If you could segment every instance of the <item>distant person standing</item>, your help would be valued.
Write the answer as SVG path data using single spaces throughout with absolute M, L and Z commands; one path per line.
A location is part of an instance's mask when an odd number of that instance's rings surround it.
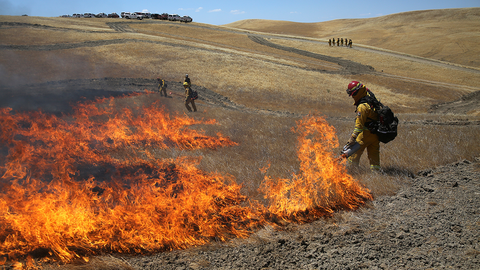
M 344 39 L 345 43 L 345 46 L 348 46 L 348 39 L 346 38 Z
M 332 42 L 330 38 L 328 42 L 328 43 L 330 47 L 332 46 Z
M 158 84 L 158 91 L 160 92 L 160 96 L 164 96 L 167 97 L 166 86 L 167 86 L 165 82 L 165 80 L 164 80 L 159 77 L 157 78 Z
M 337 46 L 340 46 L 340 38 L 337 38 Z
M 341 46 L 345 45 L 344 44 L 344 41 L 342 37 L 341 39 Z
M 183 85 L 185 89 L 185 105 L 188 111 L 191 112 L 193 107 L 193 111 L 196 112 L 197 110 L 194 100 L 192 97 L 192 90 L 188 82 L 184 82 Z M 192 106 L 192 108 L 188 105 L 191 104 Z
M 191 81 L 188 74 L 186 74 L 185 77 L 184 83 L 187 83 L 188 87 L 192 86 L 191 85 Z
M 350 48 L 352 48 L 352 44 L 353 46 L 352 41 L 350 38 L 349 43 L 350 44 L 348 44 Z

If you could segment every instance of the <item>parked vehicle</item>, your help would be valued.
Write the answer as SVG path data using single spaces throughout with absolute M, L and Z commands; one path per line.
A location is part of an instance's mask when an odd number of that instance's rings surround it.
M 138 20 L 142 20 L 144 17 L 144 13 L 140 12 L 134 12 L 133 14 L 135 18 L 140 19 Z
M 73 14 L 72 17 L 77 18 L 82 18 L 85 16 L 82 14 Z
M 189 16 L 183 16 L 180 18 L 180 22 L 186 22 L 184 23 L 192 22 L 193 19 Z
M 169 14 L 167 13 L 162 13 L 160 19 L 163 20 L 168 20 L 168 18 Z
M 171 21 L 178 21 L 180 20 L 180 16 L 177 14 L 169 14 L 168 16 L 168 20 Z
M 103 13 L 99 13 L 94 16 L 97 18 L 107 18 L 107 14 Z
M 109 13 L 107 17 L 110 18 L 119 18 L 119 15 L 116 13 L 110 13 L 110 15 Z
M 122 12 L 122 18 L 129 19 L 137 19 L 142 20 L 143 18 L 143 14 L 142 16 L 141 12 L 136 12 L 132 13 L 128 12 Z
M 96 16 L 92 13 L 84 13 L 84 16 L 82 17 L 87 18 L 93 18 Z

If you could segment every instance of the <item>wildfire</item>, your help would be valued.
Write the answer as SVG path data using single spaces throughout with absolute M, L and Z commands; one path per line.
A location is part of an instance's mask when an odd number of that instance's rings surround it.
M 340 208 L 354 209 L 372 197 L 346 173 L 344 166 L 336 162 L 329 151 L 337 145 L 334 129 L 322 118 L 310 117 L 299 122 L 296 130 L 299 134 L 299 157 L 301 161 L 301 172 L 290 179 L 265 179 L 263 190 L 272 203 L 268 208 L 251 201 L 240 193 L 241 186 L 231 177 L 198 169 L 199 158 L 183 157 L 172 159 L 155 158 L 155 150 L 174 148 L 189 150 L 233 146 L 237 144 L 221 134 L 211 136 L 187 127 L 197 124 L 215 124 L 214 120 L 197 120 L 184 116 L 171 117 L 156 104 L 136 110 L 125 108 L 118 112 L 113 98 L 78 104 L 71 115 L 60 117 L 40 112 L 13 112 L 9 109 L 0 109 L 1 136 L 0 161 L 0 264 L 27 257 L 27 262 L 32 263 L 31 254 L 47 258 L 56 258 L 66 262 L 103 252 L 144 253 L 183 248 L 207 243 L 213 239 L 224 240 L 233 237 L 247 237 L 255 228 L 268 222 L 268 216 L 275 215 L 288 219 L 311 213 L 312 219 Z
M 309 116 L 297 122 L 297 126 L 294 130 L 298 134 L 298 156 L 300 160 L 300 169 L 298 174 L 294 174 L 291 179 L 273 179 L 265 177 L 262 188 L 266 197 L 272 202 L 268 208 L 269 212 L 287 220 L 306 221 L 330 214 L 339 209 L 354 209 L 372 199 L 368 189 L 361 186 L 347 173 L 344 165 L 334 155 L 331 150 L 339 146 L 334 127 L 330 126 L 324 118 Z

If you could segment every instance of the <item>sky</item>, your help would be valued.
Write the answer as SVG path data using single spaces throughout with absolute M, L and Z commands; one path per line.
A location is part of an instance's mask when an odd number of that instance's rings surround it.
M 247 19 L 261 19 L 300 22 L 320 22 L 338 19 L 350 19 L 369 18 L 410 11 L 436 9 L 480 7 L 480 0 L 407 0 L 397 1 L 375 0 L 309 0 L 305 1 L 299 0 L 244 0 L 230 1 L 196 0 L 171 1 L 153 0 L 85 0 L 81 1 L 71 0 L 0 0 L 0 15 L 23 15 L 49 17 L 57 17 L 63 15 L 71 15 L 75 13 L 107 13 L 136 12 L 165 13 L 191 16 L 195 22 L 217 25 L 221 25 Z

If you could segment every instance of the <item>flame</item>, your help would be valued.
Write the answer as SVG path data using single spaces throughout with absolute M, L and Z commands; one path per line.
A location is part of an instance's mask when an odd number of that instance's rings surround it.
M 339 146 L 334 127 L 330 126 L 324 118 L 313 116 L 309 116 L 297 122 L 297 128 L 292 130 L 298 134 L 299 146 L 297 153 L 300 161 L 300 169 L 298 174 L 293 174 L 291 179 L 273 179 L 266 176 L 262 185 L 265 196 L 271 203 L 268 209 L 270 213 L 287 220 L 306 221 L 330 214 L 339 209 L 354 209 L 364 204 L 366 200 L 372 200 L 369 190 L 359 185 L 346 171 L 345 164 L 335 157 L 332 150 Z
M 184 156 L 173 159 L 161 159 L 156 157 L 157 150 L 175 148 L 189 150 L 235 146 L 235 142 L 220 134 L 210 136 L 188 127 L 197 124 L 216 124 L 215 120 L 196 120 L 186 116 L 171 116 L 155 103 L 138 109 L 118 108 L 113 98 L 105 98 L 77 104 L 72 114 L 60 117 L 40 112 L 12 112 L 9 108 L 0 109 L 0 140 L 3 146 L 0 150 L 0 264 L 27 258 L 25 265 L 18 262 L 13 266 L 19 269 L 36 267 L 31 254 L 42 254 L 46 261 L 50 258 L 68 262 L 78 259 L 88 261 L 88 257 L 102 252 L 145 253 L 184 248 L 205 244 L 213 240 L 224 240 L 234 237 L 247 237 L 257 228 L 271 221 L 272 215 L 292 220 L 309 216 L 313 219 L 340 208 L 355 209 L 371 197 L 367 190 L 361 187 L 347 174 L 343 165 L 335 162 L 330 150 L 338 146 L 334 130 L 323 118 L 311 117 L 298 122 L 300 173 L 291 179 L 265 179 L 262 188 L 272 205 L 266 207 L 240 194 L 241 187 L 232 177 L 197 169 L 201 158 Z

